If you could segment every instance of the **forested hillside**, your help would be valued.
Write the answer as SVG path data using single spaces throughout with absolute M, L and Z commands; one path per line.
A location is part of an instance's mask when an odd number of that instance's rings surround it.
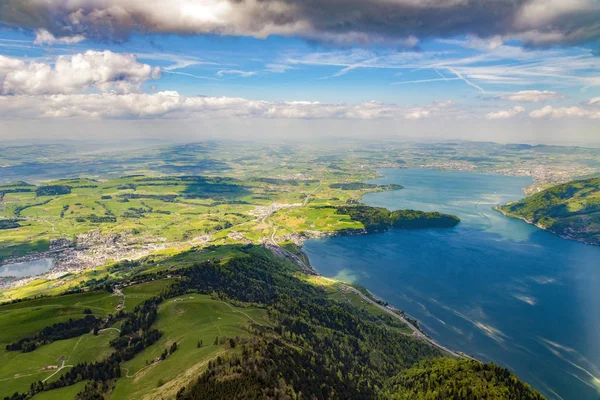
M 209 260 L 201 252 L 193 250 L 168 258 L 115 265 L 111 270 L 113 282 L 116 276 L 127 277 L 125 304 L 135 304 L 131 311 L 121 310 L 87 326 L 91 333 L 80 332 L 82 337 L 99 338 L 109 332 L 115 337 L 103 345 L 104 358 L 84 359 L 57 373 L 51 380 L 30 378 L 31 385 L 6 398 L 23 400 L 42 393 L 58 393 L 75 385 L 80 386 L 76 399 L 108 398 L 123 399 L 144 395 L 183 399 L 357 399 L 410 398 L 415 390 L 429 398 L 541 399 L 540 395 L 505 369 L 475 361 L 458 361 L 410 333 L 399 320 L 353 305 L 336 288 L 316 283 L 320 279 L 303 274 L 292 262 L 274 256 L 263 247 L 250 245 L 237 248 L 237 255 L 227 261 Z M 71 332 L 83 323 L 53 324 L 52 333 L 57 342 L 49 344 L 36 339 L 38 346 L 27 353 L 11 352 L 26 355 L 30 363 L 38 356 L 41 363 L 54 345 L 71 336 L 58 331 Z M 0 307 L 11 332 L 11 318 L 18 318 L 20 310 L 61 303 L 60 298 L 49 297 L 31 301 L 24 301 Z M 218 306 L 248 319 L 233 331 L 213 325 L 227 314 L 219 313 L 201 317 L 203 310 Z M 114 290 L 105 279 L 97 281 L 97 285 L 83 284 L 79 290 Z M 194 314 L 193 303 L 201 300 L 205 305 Z M 34 331 L 23 337 L 39 338 L 41 334 Z M 78 342 L 75 346 L 85 347 L 87 342 L 69 338 Z M 11 334 L 11 341 L 16 342 L 24 338 Z M 455 394 L 451 398 L 442 393 Z
M 337 213 L 342 214 L 349 215 L 351 219 L 362 223 L 368 233 L 385 231 L 390 228 L 407 229 L 440 228 L 447 228 L 452 227 L 458 224 L 460 220 L 457 216 L 435 212 L 427 212 L 415 210 L 402 210 L 390 211 L 381 207 L 374 207 L 361 204 L 356 205 L 342 206 L 337 208 Z
M 562 237 L 576 240 L 591 244 L 600 245 L 600 177 L 591 179 L 575 181 L 555 186 L 516 202 L 496 208 L 507 215 L 525 220 Z

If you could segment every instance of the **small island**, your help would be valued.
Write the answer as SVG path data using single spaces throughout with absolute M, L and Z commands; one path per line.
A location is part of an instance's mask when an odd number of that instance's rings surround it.
M 336 214 L 349 215 L 351 219 L 363 223 L 366 233 L 384 232 L 391 228 L 406 229 L 441 228 L 449 228 L 458 224 L 460 220 L 457 216 L 453 215 L 436 212 L 427 212 L 415 210 L 401 210 L 391 211 L 381 207 L 373 207 L 362 204 L 357 205 L 341 206 L 337 208 Z
M 589 179 L 573 181 L 555 186 L 518 201 L 494 208 L 506 216 L 521 219 L 542 229 L 547 230 L 563 238 L 580 241 L 589 244 L 600 245 L 600 178 L 593 178 Z

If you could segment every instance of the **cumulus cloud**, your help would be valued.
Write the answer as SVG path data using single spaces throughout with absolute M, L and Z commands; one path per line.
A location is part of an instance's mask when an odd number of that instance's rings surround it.
M 122 39 L 135 32 L 194 34 L 241 35 L 264 38 L 270 35 L 297 36 L 312 40 L 336 42 L 345 44 L 383 42 L 413 46 L 422 38 L 467 35 L 486 38 L 518 38 L 530 45 L 570 44 L 594 41 L 600 39 L 600 2 L 593 0 L 384 0 L 172 0 L 4 0 L 0 6 L 0 23 L 37 29 L 45 29 L 57 37 L 80 35 L 99 38 Z
M 563 99 L 564 95 L 558 92 L 545 90 L 542 91 L 538 90 L 525 90 L 501 96 L 502 99 L 518 102 L 542 102 L 550 100 L 554 100 Z
M 583 118 L 600 119 L 600 110 L 590 109 L 576 106 L 555 108 L 551 106 L 546 106 L 541 109 L 536 110 L 532 111 L 529 115 L 533 118 Z
M 160 77 L 160 69 L 138 62 L 134 55 L 115 53 L 108 51 L 90 51 L 80 54 L 58 56 L 54 64 L 33 61 L 29 62 L 0 55 L 0 94 L 7 95 L 40 94 L 76 93 L 92 88 L 102 91 L 112 90 L 124 93 L 137 90 L 143 82 Z
M 486 119 L 491 119 L 489 120 L 498 119 L 503 119 L 512 118 L 526 111 L 523 107 L 517 106 L 514 107 L 510 109 L 504 110 L 503 110 L 487 113 L 485 116 Z
M 376 102 L 368 102 L 356 104 L 333 104 L 305 101 L 292 101 L 274 102 L 232 97 L 187 97 L 173 91 L 166 91 L 151 94 L 145 93 L 133 93 L 121 94 L 112 92 L 69 94 L 0 96 L 0 117 L 11 118 L 30 118 L 34 117 L 63 118 L 81 117 L 88 118 L 130 119 L 145 118 L 182 118 L 198 115 L 205 117 L 230 118 L 235 117 L 254 117 L 270 119 L 345 119 L 368 120 L 386 118 L 422 119 L 428 117 L 443 116 L 452 110 L 452 102 L 436 103 L 419 108 L 407 108 Z
M 58 38 L 56 37 L 46 29 L 41 29 L 36 32 L 36 37 L 33 43 L 39 45 L 46 44 L 50 45 L 57 44 L 75 44 L 85 40 L 85 36 L 81 35 L 67 36 L 60 37 Z

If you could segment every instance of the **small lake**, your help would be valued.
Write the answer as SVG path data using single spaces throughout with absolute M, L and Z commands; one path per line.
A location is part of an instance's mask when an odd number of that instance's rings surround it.
M 54 265 L 54 259 L 46 258 L 42 259 L 18 263 L 8 264 L 0 266 L 0 277 L 15 277 L 19 278 L 39 275 L 49 271 Z
M 391 209 L 413 209 L 457 214 L 463 222 L 451 229 L 393 230 L 380 234 L 311 240 L 305 243 L 304 249 L 315 269 L 323 275 L 361 284 L 417 319 L 428 334 L 445 346 L 509 368 L 550 399 L 569 399 L 590 400 L 600 398 L 600 248 L 562 239 L 518 220 L 508 218 L 492 210 L 492 206 L 523 197 L 522 189 L 531 183 L 531 178 L 462 172 L 421 169 L 387 169 L 381 171 L 382 178 L 370 182 L 382 184 L 402 184 L 406 188 L 398 191 L 367 194 L 362 202 Z

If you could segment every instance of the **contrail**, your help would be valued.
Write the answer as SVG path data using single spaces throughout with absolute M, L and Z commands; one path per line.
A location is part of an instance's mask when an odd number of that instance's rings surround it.
M 451 67 L 446 67 L 446 68 L 457 76 L 457 78 L 462 80 L 467 84 L 477 89 L 483 93 L 485 93 L 485 90 L 479 86 L 470 81 L 459 72 L 453 68 Z

